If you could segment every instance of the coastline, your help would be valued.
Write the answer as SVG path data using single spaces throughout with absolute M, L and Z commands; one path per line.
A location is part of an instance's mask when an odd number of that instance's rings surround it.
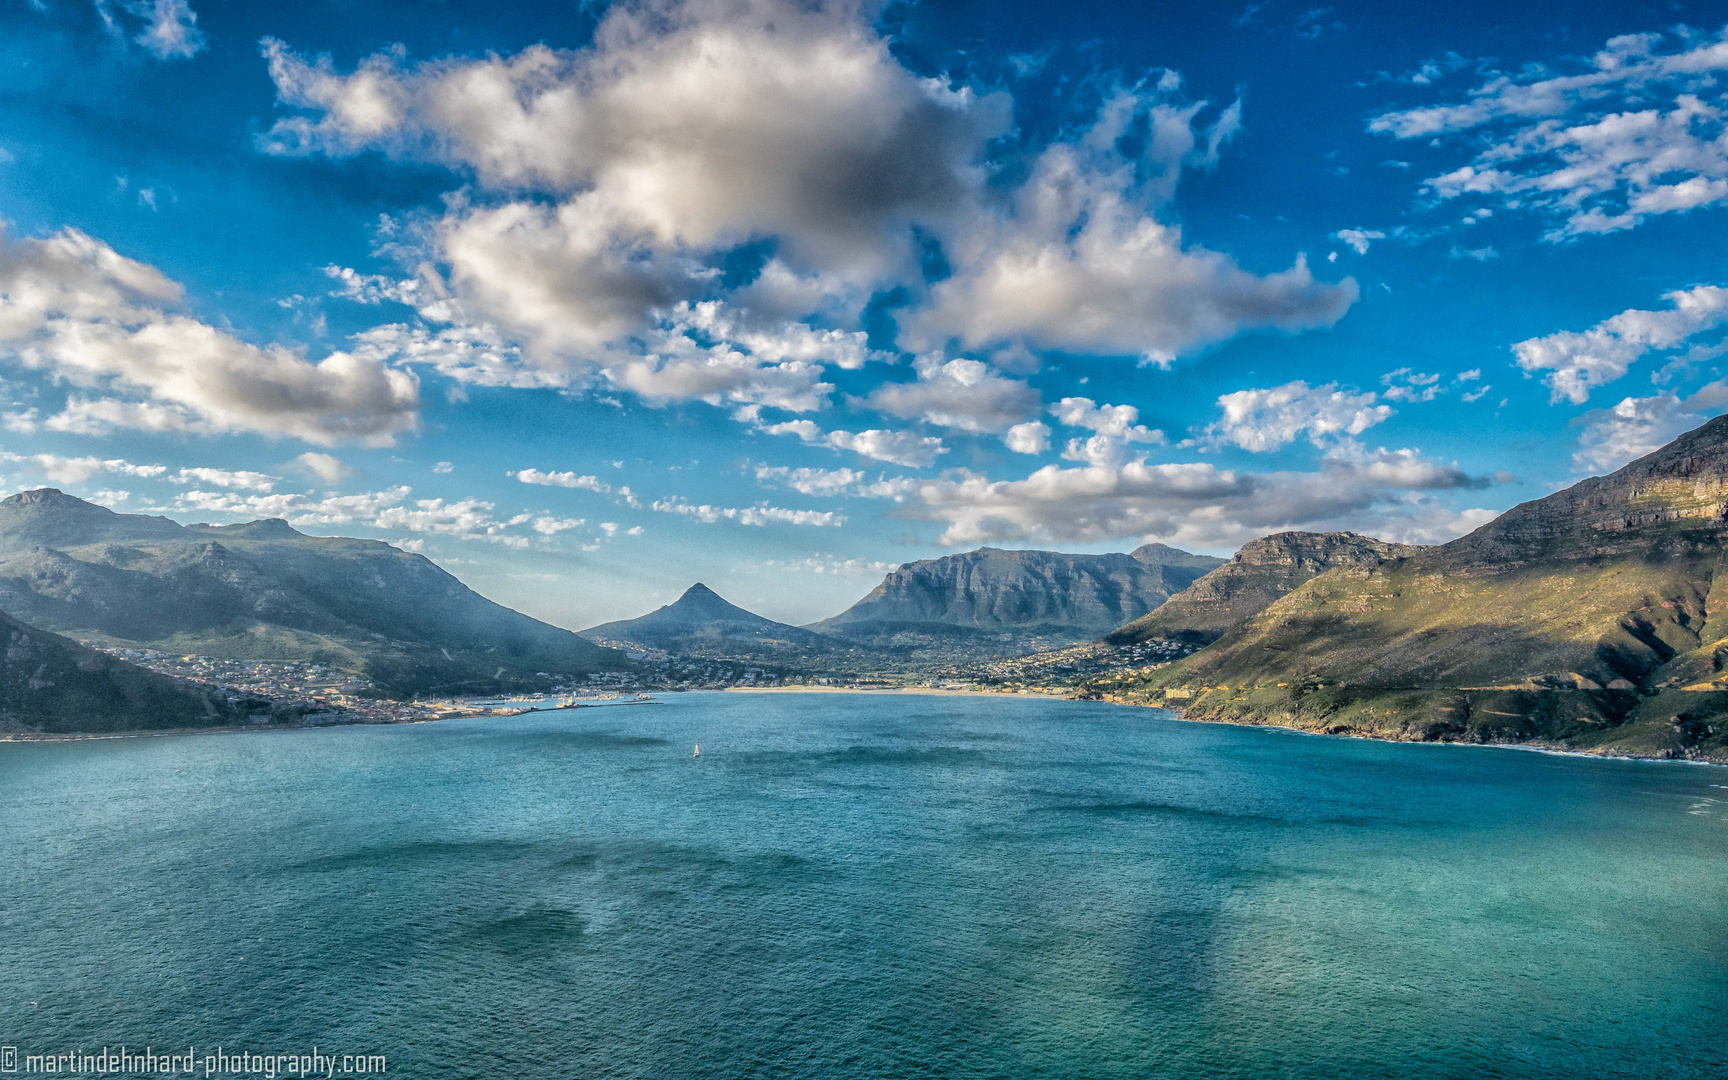
M 1164 705 L 1048 693 L 919 687 L 907 688 L 861 688 L 828 686 L 760 687 L 733 686 L 718 693 L 898 695 L 946 697 L 1014 697 L 1097 702 L 1126 708 L 1156 710 L 1179 722 L 1246 728 L 1261 728 L 1303 736 L 1340 738 L 1399 744 L 1511 750 L 1597 760 L 1728 767 L 1728 760 L 1575 749 L 1544 742 L 1428 740 L 1362 733 L 1318 731 L 1286 724 L 1191 718 L 1182 711 Z M 475 717 L 426 717 L 413 719 L 310 726 L 262 725 L 81 733 L 0 733 L 0 744 L 89 741 L 215 734 L 276 733 L 312 731 L 338 727 L 391 726 L 439 723 L 449 719 L 471 719 Z M 537 712 L 557 712 L 631 704 L 661 703 L 630 700 L 496 714 L 500 716 L 514 716 Z
M 1320 738 L 1339 738 L 1420 746 L 1474 746 L 1488 750 L 1522 750 L 1529 753 L 1547 753 L 1556 757 L 1582 757 L 1593 760 L 1616 760 L 1682 766 L 1705 766 L 1728 767 L 1728 760 L 1718 760 L 1707 757 L 1660 757 L 1654 753 L 1627 753 L 1604 750 L 1580 750 L 1551 743 L 1513 743 L 1507 740 L 1476 743 L 1454 740 L 1422 740 L 1348 731 L 1318 731 L 1289 724 L 1266 724 L 1262 722 L 1216 721 L 1187 716 L 1178 708 L 1139 702 L 1117 702 L 1108 698 L 1081 698 L 1053 693 L 1024 693 L 999 689 L 944 689 L 923 686 L 901 689 L 855 688 L 851 686 L 728 686 L 722 693 L 861 693 L 942 696 L 972 696 L 976 698 L 1047 698 L 1061 702 L 1096 702 L 1128 708 L 1153 708 L 1184 724 L 1219 724 L 1226 727 L 1264 727 L 1293 734 L 1311 734 Z
M 464 716 L 429 716 L 395 720 L 364 720 L 347 723 L 277 725 L 232 725 L 213 727 L 179 728 L 102 732 L 0 732 L 0 744 L 83 741 L 218 734 L 286 733 L 374 726 L 379 727 L 430 724 L 459 719 L 478 719 L 511 717 L 536 713 L 549 713 L 631 705 L 662 704 L 658 701 L 628 701 L 580 703 L 544 709 L 525 709 L 516 711 Z
M 725 693 L 789 694 L 813 693 L 818 694 L 893 694 L 927 696 L 1016 697 L 1025 697 L 1055 700 L 1080 700 L 1067 695 L 1013 691 L 970 690 L 923 687 L 893 688 L 863 688 L 828 686 L 754 687 L 732 686 L 719 691 Z
M 1183 711 L 1166 706 L 1120 701 L 1109 702 L 1131 708 L 1157 709 L 1182 722 L 1236 727 L 1263 728 L 1301 735 L 1325 738 L 1329 737 L 1399 744 L 1513 750 L 1576 758 L 1664 764 L 1699 765 L 1728 768 L 1728 761 L 1711 758 L 1664 757 L 1659 755 L 1574 749 L 1551 743 L 1500 741 L 1471 742 L 1455 740 L 1401 738 L 1356 732 L 1338 732 L 1318 731 L 1286 724 L 1190 718 Z

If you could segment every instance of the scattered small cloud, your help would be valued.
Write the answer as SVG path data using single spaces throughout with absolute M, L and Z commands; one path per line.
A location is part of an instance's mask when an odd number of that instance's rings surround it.
M 303 474 L 311 476 L 326 483 L 335 484 L 353 474 L 353 469 L 339 459 L 331 455 L 317 452 L 305 452 L 293 459 L 289 466 Z

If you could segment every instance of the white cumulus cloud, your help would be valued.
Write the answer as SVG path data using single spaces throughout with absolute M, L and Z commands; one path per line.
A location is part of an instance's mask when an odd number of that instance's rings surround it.
M 1049 449 L 1051 430 L 1048 425 L 1038 421 L 1029 421 L 1012 426 L 1004 435 L 1004 442 L 1008 449 L 1016 453 L 1032 455 L 1042 454 Z
M 145 478 L 163 477 L 169 470 L 164 465 L 137 465 L 122 459 L 102 459 L 92 456 L 72 457 L 47 453 L 23 455 L 8 452 L 0 454 L 0 460 L 22 463 L 27 462 L 33 463 L 53 482 L 71 485 L 80 484 L 100 474 L 124 475 Z
M 1029 419 L 1040 407 L 1039 393 L 1023 382 L 998 376 L 985 363 L 969 359 L 943 360 L 940 355 L 924 355 L 916 359 L 917 382 L 882 384 L 866 398 L 867 404 L 878 411 L 904 419 L 920 419 L 933 424 L 973 432 L 1003 432 Z
M 1646 397 L 1627 397 L 1611 407 L 1586 413 L 1580 419 L 1582 426 L 1572 462 L 1578 472 L 1607 473 L 1662 447 L 1684 432 L 1702 424 L 1728 407 L 1728 381 L 1718 380 L 1703 386 L 1685 398 L 1672 391 Z
M 838 430 L 829 432 L 823 440 L 826 444 L 837 449 L 853 451 L 863 457 L 909 467 L 926 467 L 933 464 L 938 455 L 948 452 L 940 439 L 911 432 L 880 429 L 870 429 L 857 432 Z
M 843 468 L 830 470 L 818 468 L 758 465 L 755 469 L 755 478 L 766 484 L 781 484 L 808 496 L 882 498 L 901 501 L 918 488 L 918 481 L 904 477 L 889 477 L 880 473 L 873 481 L 865 471 Z
M 1299 380 L 1276 387 L 1246 389 L 1221 396 L 1217 401 L 1224 415 L 1202 431 L 1200 441 L 1213 446 L 1233 445 L 1254 452 L 1278 450 L 1305 434 L 1318 447 L 1331 438 L 1358 435 L 1392 416 L 1392 408 L 1378 403 L 1376 394 L 1342 389 L 1334 382 L 1313 388 Z
M 583 489 L 609 495 L 614 488 L 592 475 L 580 475 L 572 471 L 543 471 L 532 467 L 506 474 L 513 475 L 520 483 L 548 486 Z
M 1142 461 L 1068 468 L 1049 464 L 1021 480 L 992 480 L 976 475 L 923 482 L 914 516 L 945 523 L 937 543 L 950 545 L 996 542 L 1099 542 L 1138 536 L 1206 546 L 1224 546 L 1281 530 L 1353 528 L 1378 534 L 1433 535 L 1439 509 L 1429 491 L 1485 485 L 1456 469 L 1424 462 L 1412 451 L 1354 451 L 1329 457 L 1319 471 L 1251 474 L 1200 463 L 1153 464 Z
M 1241 122 L 1241 102 L 1218 109 L 1186 98 L 1174 73 L 1113 93 L 1083 137 L 1046 148 L 1020 189 L 1001 193 L 988 184 L 990 140 L 1010 131 L 1010 95 L 911 72 L 871 22 L 874 6 L 765 0 L 639 0 L 609 7 L 590 47 L 409 62 L 401 49 L 369 56 L 348 72 L 270 39 L 262 45 L 285 114 L 261 140 L 270 153 L 347 155 L 369 150 L 443 164 L 474 182 L 449 198 L 443 216 L 423 229 L 420 267 L 408 282 L 332 267 L 344 295 L 366 303 L 392 298 L 416 305 L 429 327 L 399 329 L 379 342 L 455 376 L 515 385 L 535 368 L 560 385 L 587 386 L 597 374 L 654 402 L 689 399 L 807 409 L 826 392 L 823 367 L 858 368 L 873 356 L 857 323 L 863 303 L 884 287 L 908 286 L 914 303 L 898 317 L 907 337 L 937 349 L 948 341 L 1125 353 L 1160 362 L 1256 327 L 1290 331 L 1332 325 L 1357 298 L 1355 282 L 1319 283 L 1299 257 L 1285 272 L 1257 276 L 1224 255 L 1185 243 L 1178 228 L 1160 219 L 1184 169 L 1211 167 Z M 716 265 L 728 249 L 772 237 L 775 253 L 755 280 L 723 287 Z M 956 272 L 932 290 L 924 290 L 917 235 L 939 243 Z M 1144 153 L 1126 158 L 1117 137 L 1144 130 Z M 909 412 L 916 403 L 887 396 L 883 403 Z M 668 340 L 690 330 L 695 347 Z M 974 420 L 1007 429 L 997 416 Z
M 121 256 L 106 244 L 69 227 L 46 238 L 0 239 L 0 354 L 103 396 L 73 399 L 64 415 L 44 421 L 50 429 L 93 432 L 120 425 L 172 431 L 248 431 L 291 436 L 319 444 L 353 441 L 384 445 L 418 426 L 418 383 L 412 375 L 349 353 L 337 352 L 316 363 L 282 347 L 256 347 L 229 333 L 170 310 L 181 300 L 182 288 L 152 267 Z
M 1161 445 L 1167 441 L 1163 431 L 1150 429 L 1138 423 L 1139 415 L 1137 408 L 1125 405 L 1097 405 L 1091 398 L 1069 397 L 1061 400 L 1049 410 L 1064 426 L 1088 429 L 1095 433 L 1090 437 L 1071 439 L 1061 455 L 1065 459 L 1097 465 L 1117 465 L 1127 456 L 1129 443 Z
M 1671 292 L 1664 297 L 1673 307 L 1663 311 L 1628 309 L 1584 331 L 1564 331 L 1519 342 L 1512 346 L 1518 365 L 1528 373 L 1545 371 L 1544 382 L 1551 389 L 1551 401 L 1584 404 L 1593 388 L 1623 377 L 1632 364 L 1649 352 L 1674 349 L 1696 335 L 1728 323 L 1728 287 L 1702 286 Z

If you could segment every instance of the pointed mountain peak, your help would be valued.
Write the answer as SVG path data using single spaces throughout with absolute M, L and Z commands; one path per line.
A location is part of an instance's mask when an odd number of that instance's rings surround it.
M 772 650 L 825 647 L 821 635 L 771 620 L 727 602 L 704 583 L 695 583 L 678 600 L 635 619 L 612 622 L 589 628 L 580 633 L 607 639 L 641 643 L 675 652 L 725 651 L 738 648 L 766 648 Z
M 703 583 L 698 582 L 686 590 L 678 600 L 662 609 L 688 619 L 753 619 L 760 618 L 730 603 Z

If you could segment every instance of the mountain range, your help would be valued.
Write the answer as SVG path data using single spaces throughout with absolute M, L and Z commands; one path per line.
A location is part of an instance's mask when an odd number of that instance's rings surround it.
M 423 557 L 379 541 L 307 536 L 278 519 L 229 526 L 181 525 L 163 517 L 117 513 L 49 488 L 0 500 L 0 609 L 32 626 L 108 645 L 241 659 L 312 661 L 363 676 L 390 696 L 546 688 L 559 679 L 623 664 L 621 654 L 487 600 Z
M 1061 642 L 1093 639 L 1154 610 L 1225 560 L 1192 554 L 1160 544 L 1148 544 L 1128 554 L 1081 554 L 989 548 L 906 564 L 889 573 L 868 595 L 838 615 L 810 625 L 810 629 L 879 647 L 996 637 L 1015 645 L 1034 637 Z
M 112 645 L 244 659 L 313 661 L 364 675 L 390 695 L 524 688 L 627 662 L 606 644 L 766 663 L 781 671 L 890 672 L 984 657 L 1087 641 L 1084 696 L 1178 707 L 1186 717 L 1405 739 L 1539 743 L 1585 750 L 1728 760 L 1728 417 L 1718 418 L 1614 473 L 1520 505 L 1452 543 L 1419 548 L 1346 533 L 1282 533 L 1251 541 L 1227 561 L 1151 544 L 1124 555 L 985 549 L 902 565 L 846 612 L 803 628 L 774 621 L 730 604 L 700 582 L 656 612 L 571 633 L 489 602 L 422 557 L 376 541 L 306 536 L 278 519 L 229 526 L 181 525 L 165 518 L 117 513 L 48 488 L 0 500 L 0 611 L 11 643 L 0 671 L 0 731 L 83 723 L 117 728 L 229 722 L 243 707 L 228 697 L 134 668 L 56 634 Z
M 1154 674 L 1145 685 L 1182 695 L 1184 713 L 1195 718 L 1277 722 L 1318 729 L 1406 738 L 1454 738 L 1472 741 L 1539 739 L 1574 747 L 1728 758 L 1728 562 L 1728 417 L 1720 417 L 1608 476 L 1591 478 L 1545 498 L 1521 504 L 1459 540 L 1369 564 L 1337 567 L 1312 578 L 1194 654 Z

